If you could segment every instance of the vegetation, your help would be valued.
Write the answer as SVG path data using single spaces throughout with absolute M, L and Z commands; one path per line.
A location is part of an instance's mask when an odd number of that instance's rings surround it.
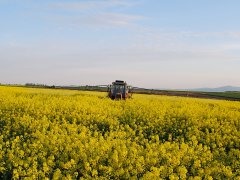
M 225 92 L 208 92 L 203 94 L 205 94 L 215 96 L 222 97 L 231 98 L 235 98 L 240 100 L 240 92 L 238 91 L 227 91 Z
M 107 98 L 105 93 L 96 92 L 40 89 L 0 86 L 0 179 L 45 179 L 125 179 L 148 179 L 153 178 L 162 179 L 240 179 L 240 102 L 173 97 L 149 95 L 134 95 L 134 98 L 126 101 L 113 101 Z

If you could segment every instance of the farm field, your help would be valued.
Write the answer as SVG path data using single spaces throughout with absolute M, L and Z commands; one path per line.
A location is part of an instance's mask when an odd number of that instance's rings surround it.
M 201 99 L 169 96 L 134 94 L 132 99 L 124 101 L 114 101 L 107 98 L 105 92 L 99 92 L 41 89 L 0 86 L 0 179 L 113 179 L 236 179 L 240 179 L 240 102 Z
M 222 97 L 231 98 L 239 99 L 240 101 L 240 92 L 233 92 L 235 91 L 231 92 L 232 91 L 228 92 L 213 92 L 203 93 L 206 94 L 216 96 Z

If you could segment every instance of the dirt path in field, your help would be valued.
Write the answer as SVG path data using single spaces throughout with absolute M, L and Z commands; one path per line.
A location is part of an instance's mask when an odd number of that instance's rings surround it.
M 236 98 L 226 97 L 219 96 L 206 94 L 198 92 L 184 92 L 178 91 L 180 92 L 172 91 L 152 91 L 150 92 L 138 92 L 136 93 L 143 94 L 147 94 L 162 95 L 173 96 L 190 97 L 197 98 L 212 99 L 227 100 L 236 101 L 240 101 L 240 99 Z

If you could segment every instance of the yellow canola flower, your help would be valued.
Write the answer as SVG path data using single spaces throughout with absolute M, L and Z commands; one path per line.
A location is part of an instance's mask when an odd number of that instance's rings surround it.
M 240 155 L 240 102 L 162 96 L 134 94 L 133 98 L 125 101 L 112 101 L 106 97 L 106 93 L 98 92 L 41 89 L 0 86 L 0 179 L 239 179 Z

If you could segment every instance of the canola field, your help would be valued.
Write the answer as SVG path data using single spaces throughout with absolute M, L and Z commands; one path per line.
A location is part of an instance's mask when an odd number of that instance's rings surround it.
M 123 101 L 114 101 L 107 98 L 105 93 L 77 91 L 37 89 L 0 86 L 0 179 L 171 179 L 240 179 L 240 102 L 162 96 L 133 94 L 133 99 Z

